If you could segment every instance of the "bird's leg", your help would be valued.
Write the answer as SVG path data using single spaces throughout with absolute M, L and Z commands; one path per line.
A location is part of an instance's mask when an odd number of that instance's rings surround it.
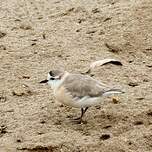
M 83 114 L 83 116 L 85 112 L 86 112 L 88 108 L 87 106 L 84 110 Z
M 81 108 L 81 116 L 77 118 L 73 119 L 75 120 L 79 120 L 80 124 L 82 122 L 82 118 L 86 111 L 87 111 L 88 107 L 84 108 L 86 109 Z
M 81 116 L 77 118 L 73 119 L 75 120 L 79 120 L 82 119 L 84 113 L 84 109 L 82 107 L 81 109 Z

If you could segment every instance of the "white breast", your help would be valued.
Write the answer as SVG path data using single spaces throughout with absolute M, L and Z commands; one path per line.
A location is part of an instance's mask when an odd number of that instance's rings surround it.
M 54 91 L 56 89 L 61 85 L 62 81 L 60 80 L 50 80 L 49 79 L 48 84 Z

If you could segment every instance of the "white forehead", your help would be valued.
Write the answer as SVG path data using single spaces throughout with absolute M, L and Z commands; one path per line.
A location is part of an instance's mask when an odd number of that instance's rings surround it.
M 48 80 L 50 80 L 51 77 L 49 73 L 48 72 L 47 79 Z
M 50 73 L 48 73 L 47 78 L 47 80 L 50 80 L 50 78 L 53 78 L 51 77 L 56 78 L 58 79 L 59 77 L 59 75 L 55 76 L 51 76 Z

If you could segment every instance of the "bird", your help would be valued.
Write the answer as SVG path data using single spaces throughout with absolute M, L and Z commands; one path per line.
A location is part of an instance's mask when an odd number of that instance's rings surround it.
M 60 70 L 52 70 L 48 72 L 47 79 L 41 81 L 40 83 L 47 83 L 52 89 L 54 93 L 55 98 L 61 103 L 65 105 L 81 109 L 81 116 L 75 119 L 78 123 L 82 123 L 83 121 L 82 119 L 89 107 L 93 106 L 98 105 L 103 101 L 102 98 L 106 96 L 108 96 L 112 94 L 116 94 L 125 93 L 121 89 L 112 87 L 100 82 L 100 81 L 97 80 L 88 75 L 71 73 L 66 71 Z

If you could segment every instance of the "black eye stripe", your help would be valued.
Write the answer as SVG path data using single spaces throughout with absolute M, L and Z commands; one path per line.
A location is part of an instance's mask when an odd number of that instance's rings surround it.
M 51 77 L 50 80 L 55 80 L 55 78 Z
M 52 71 L 49 72 L 50 76 L 54 76 L 53 75 Z

